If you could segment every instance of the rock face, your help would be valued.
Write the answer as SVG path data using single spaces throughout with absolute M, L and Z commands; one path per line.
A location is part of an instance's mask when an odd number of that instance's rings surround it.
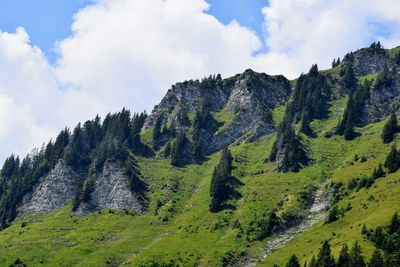
M 289 81 L 284 76 L 270 76 L 263 73 L 257 73 L 251 70 L 247 70 L 243 73 L 223 80 L 218 78 L 211 90 L 211 95 L 208 100 L 210 101 L 210 109 L 211 113 L 225 112 L 230 119 L 217 127 L 208 127 L 211 129 L 203 129 L 201 138 L 204 144 L 208 144 L 202 149 L 208 154 L 221 149 L 223 146 L 231 143 L 246 135 L 249 140 L 253 140 L 262 135 L 274 131 L 272 119 L 272 109 L 276 106 L 284 103 L 288 98 L 291 92 Z M 175 85 L 169 90 L 164 98 L 159 105 L 155 106 L 153 111 L 145 123 L 144 128 L 154 126 L 157 120 L 161 120 L 163 124 L 169 124 L 177 129 L 182 130 L 188 133 L 189 125 L 185 125 L 177 120 L 178 110 L 184 109 L 189 114 L 195 114 L 200 108 L 201 102 L 204 96 L 201 82 L 197 81 L 188 81 L 190 82 L 179 83 Z
M 55 211 L 63 207 L 75 197 L 77 191 L 81 190 L 80 183 L 81 178 L 68 165 L 67 167 L 61 159 L 50 174 L 41 181 L 31 194 L 25 196 L 19 209 L 22 212 L 50 212 Z M 144 212 L 144 207 L 135 195 L 131 191 L 128 184 L 128 178 L 125 173 L 124 169 L 120 168 L 117 163 L 110 163 L 106 162 L 104 167 L 103 172 L 95 176 L 95 190 L 91 193 L 89 203 L 83 203 L 77 213 L 84 214 L 99 209 L 106 208 L 116 210 L 134 210 L 140 214 Z
M 364 123 L 375 122 L 379 121 L 386 117 L 390 115 L 393 110 L 396 110 L 398 114 L 400 110 L 400 66 L 397 66 L 389 70 L 390 81 L 388 85 L 381 86 L 371 89 L 370 98 L 367 102 L 365 109 L 363 120 Z
M 34 189 L 33 193 L 25 196 L 20 207 L 20 211 L 25 212 L 49 212 L 58 210 L 68 203 L 74 196 L 78 186 L 78 176 L 68 165 L 67 167 L 61 159 L 46 178 Z
M 381 71 L 383 70 L 385 66 L 389 67 L 394 67 L 395 65 L 393 61 L 387 54 L 384 49 L 378 49 L 364 48 L 352 53 L 347 54 L 343 60 L 342 65 L 351 64 L 354 72 L 356 76 L 363 76 Z
M 125 170 L 119 167 L 118 164 L 106 162 L 102 173 L 95 176 L 95 190 L 90 195 L 90 199 L 88 203 L 83 203 L 77 213 L 86 213 L 98 209 L 128 210 L 134 210 L 139 213 L 144 213 L 144 208 L 137 196 L 133 194 L 128 185 L 128 178 L 125 173 Z

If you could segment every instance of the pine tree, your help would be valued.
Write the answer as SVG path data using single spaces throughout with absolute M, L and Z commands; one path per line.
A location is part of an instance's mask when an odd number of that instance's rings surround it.
M 341 85 L 344 91 L 347 92 L 351 93 L 355 91 L 357 88 L 358 81 L 354 73 L 352 66 L 352 64 L 347 64 L 344 69 L 343 72 L 343 74 L 341 78 Z
M 362 255 L 361 246 L 357 243 L 359 242 L 355 242 L 350 252 L 350 266 L 353 267 L 365 267 L 366 265 L 364 259 Z
M 236 198 L 238 194 L 235 189 L 240 183 L 231 175 L 232 165 L 232 157 L 231 153 L 226 146 L 222 151 L 220 160 L 218 164 L 215 168 L 212 177 L 210 189 L 211 202 L 209 208 L 210 212 L 216 212 L 221 211 L 228 200 L 231 199 Z
M 385 176 L 385 171 L 383 169 L 382 164 L 379 164 L 377 168 L 375 168 L 373 172 L 372 177 L 374 180 Z
M 184 133 L 180 132 L 177 136 L 172 145 L 171 152 L 171 165 L 177 167 L 182 167 L 187 161 L 187 155 L 184 154 L 184 151 L 187 141 L 186 135 Z
M 333 257 L 331 254 L 331 250 L 330 245 L 328 241 L 324 241 L 324 242 L 319 252 L 319 254 L 317 260 L 317 266 L 320 267 L 335 267 L 335 262 Z
M 389 234 L 391 234 L 391 235 L 395 233 L 399 230 L 400 230 L 400 221 L 398 217 L 398 213 L 396 211 L 392 217 L 389 227 Z
M 286 267 L 300 267 L 299 261 L 296 255 L 292 255 L 289 260 L 287 264 L 286 263 Z
M 162 132 L 161 131 L 162 118 L 163 119 L 161 116 L 156 120 L 156 122 L 153 129 L 152 136 L 153 144 L 156 148 L 158 145 L 158 140 L 161 136 Z
M 391 149 L 391 150 L 387 156 L 385 162 L 384 161 L 384 166 L 388 169 L 389 173 L 392 173 L 397 171 L 400 167 L 400 154 L 398 150 L 396 148 L 395 144 L 394 144 Z
M 338 267 L 350 267 L 350 259 L 349 250 L 347 244 L 344 244 L 340 252 L 340 253 L 337 264 L 335 265 Z
M 317 262 L 315 256 L 313 256 L 310 262 L 310 263 L 309 267 L 317 267 Z
M 392 113 L 389 119 L 385 124 L 383 129 L 381 137 L 382 137 L 383 143 L 389 143 L 392 141 L 393 141 L 395 133 L 398 131 L 398 123 L 397 118 L 395 112 L 392 112 Z
M 378 249 L 375 249 L 371 258 L 369 262 L 369 263 L 368 267 L 381 267 L 385 266 L 384 260 L 382 256 L 382 255 Z
M 306 110 L 303 114 L 301 122 L 301 126 L 300 131 L 307 135 L 308 136 L 313 137 L 314 135 L 313 131 L 310 126 L 310 120 L 309 115 L 307 111 Z

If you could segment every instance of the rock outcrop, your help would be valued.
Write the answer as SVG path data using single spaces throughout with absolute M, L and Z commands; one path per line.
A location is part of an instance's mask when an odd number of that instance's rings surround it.
M 344 59 L 341 65 L 343 66 L 351 63 L 355 76 L 363 76 L 375 73 L 383 70 L 386 66 L 390 68 L 395 66 L 394 62 L 388 55 L 384 49 L 363 48 L 351 53 L 347 54 Z
M 272 109 L 276 106 L 284 103 L 288 98 L 291 92 L 289 81 L 284 76 L 272 76 L 262 73 L 257 73 L 251 70 L 246 70 L 245 72 L 223 80 L 219 78 L 215 79 L 214 84 L 208 97 L 210 112 L 214 113 L 225 112 L 227 116 L 231 119 L 222 123 L 217 127 L 211 127 L 202 131 L 202 142 L 208 145 L 204 147 L 205 153 L 209 154 L 222 148 L 223 146 L 231 143 L 246 135 L 249 140 L 253 140 L 264 134 L 271 133 L 274 129 L 274 125 L 272 119 Z M 200 108 L 204 95 L 204 89 L 201 81 L 190 81 L 174 85 L 168 92 L 160 104 L 156 106 L 144 125 L 145 129 L 155 125 L 158 120 L 162 121 L 162 125 L 169 124 L 177 129 L 189 132 L 188 125 L 185 125 L 177 120 L 178 110 L 183 108 L 189 114 L 195 114 Z M 165 143 L 168 138 L 164 139 L 161 143 Z
M 117 164 L 116 163 L 106 162 L 103 169 L 103 172 L 95 175 L 95 186 L 94 190 L 90 195 L 89 203 L 82 203 L 80 208 L 78 209 L 77 213 L 83 214 L 97 210 L 105 209 L 120 210 L 134 210 L 141 215 L 144 211 L 144 207 L 135 194 L 129 189 L 128 178 L 124 169 Z
M 55 167 L 49 174 L 48 176 L 43 178 L 43 179 L 31 194 L 26 195 L 23 200 L 19 209 L 21 212 L 49 212 L 58 210 L 64 206 L 74 197 L 76 190 L 78 190 L 79 178 L 77 174 L 73 171 L 71 167 L 65 165 L 64 161 L 60 160 Z

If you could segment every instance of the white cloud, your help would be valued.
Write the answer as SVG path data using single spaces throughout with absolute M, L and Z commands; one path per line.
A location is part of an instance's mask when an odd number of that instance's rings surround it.
M 57 43 L 59 57 L 55 66 L 51 66 L 38 48 L 30 44 L 28 35 L 21 27 L 14 33 L 0 32 L 0 146 L 0 160 L 13 152 L 23 154 L 51 137 L 66 125 L 72 126 L 79 121 L 94 117 L 96 113 L 104 114 L 110 111 L 116 111 L 125 106 L 135 111 L 150 110 L 161 98 L 173 82 L 194 78 L 200 78 L 209 74 L 221 73 L 225 76 L 232 75 L 250 67 L 256 70 L 273 74 L 284 74 L 291 78 L 307 71 L 311 64 L 317 63 L 324 68 L 328 67 L 334 57 L 342 56 L 347 52 L 361 47 L 378 38 L 388 47 L 400 44 L 400 18 L 397 13 L 400 3 L 395 0 L 339 0 L 334 2 L 326 0 L 270 0 L 269 6 L 264 8 L 266 40 L 262 40 L 252 31 L 234 21 L 225 26 L 211 15 L 205 13 L 208 7 L 206 0 L 96 0 L 75 15 L 70 37 Z M 255 55 L 264 41 L 268 48 L 267 52 Z

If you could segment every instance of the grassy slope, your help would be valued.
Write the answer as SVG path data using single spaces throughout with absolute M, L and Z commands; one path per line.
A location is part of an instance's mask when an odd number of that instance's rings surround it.
M 218 160 L 218 153 L 214 154 L 202 165 L 191 165 L 181 169 L 171 168 L 167 160 L 157 159 L 139 159 L 143 175 L 150 186 L 150 201 L 148 214 L 143 216 L 124 214 L 113 214 L 108 211 L 83 217 L 71 215 L 69 207 L 47 215 L 32 215 L 18 219 L 14 225 L 0 233 L 0 266 L 6 266 L 19 257 L 33 266 L 112 266 L 124 264 L 133 266 L 154 259 L 164 262 L 174 261 L 182 265 L 217 266 L 227 251 L 236 254 L 244 252 L 256 255 L 266 241 L 248 242 L 242 235 L 240 228 L 245 229 L 255 220 L 274 208 L 278 208 L 278 202 L 283 202 L 278 214 L 299 209 L 298 194 L 310 185 L 315 185 L 330 177 L 333 182 L 343 182 L 346 186 L 350 179 L 370 174 L 376 165 L 383 161 L 390 146 L 381 144 L 380 135 L 384 122 L 373 124 L 357 130 L 364 135 L 352 141 L 344 141 L 342 137 L 325 138 L 324 134 L 335 127 L 346 103 L 346 98 L 333 101 L 329 120 L 311 122 L 318 138 L 303 138 L 309 145 L 314 164 L 303 169 L 300 173 L 276 174 L 272 164 L 264 162 L 275 138 L 275 134 L 264 137 L 259 141 L 232 147 L 235 163 L 234 174 L 244 185 L 239 189 L 243 197 L 235 203 L 236 210 L 229 210 L 215 214 L 208 212 L 210 179 L 214 167 Z M 400 182 L 397 173 L 377 181 L 371 188 L 353 192 L 337 204 L 345 207 L 350 201 L 353 208 L 340 220 L 328 225 L 318 224 L 269 257 L 261 266 L 270 266 L 274 263 L 283 264 L 291 254 L 295 253 L 304 261 L 317 252 L 323 240 L 330 239 L 336 254 L 344 242 L 360 240 L 367 256 L 371 254 L 372 245 L 359 233 L 363 224 L 373 228 L 386 222 L 399 206 Z M 277 123 L 283 118 L 284 106 L 279 106 L 274 110 L 274 118 Z M 222 113 L 215 115 L 219 121 L 229 123 L 231 115 Z M 354 155 L 367 157 L 366 163 L 354 162 Z M 151 130 L 143 134 L 145 142 L 151 142 Z M 21 227 L 21 222 L 28 222 L 27 226 Z

